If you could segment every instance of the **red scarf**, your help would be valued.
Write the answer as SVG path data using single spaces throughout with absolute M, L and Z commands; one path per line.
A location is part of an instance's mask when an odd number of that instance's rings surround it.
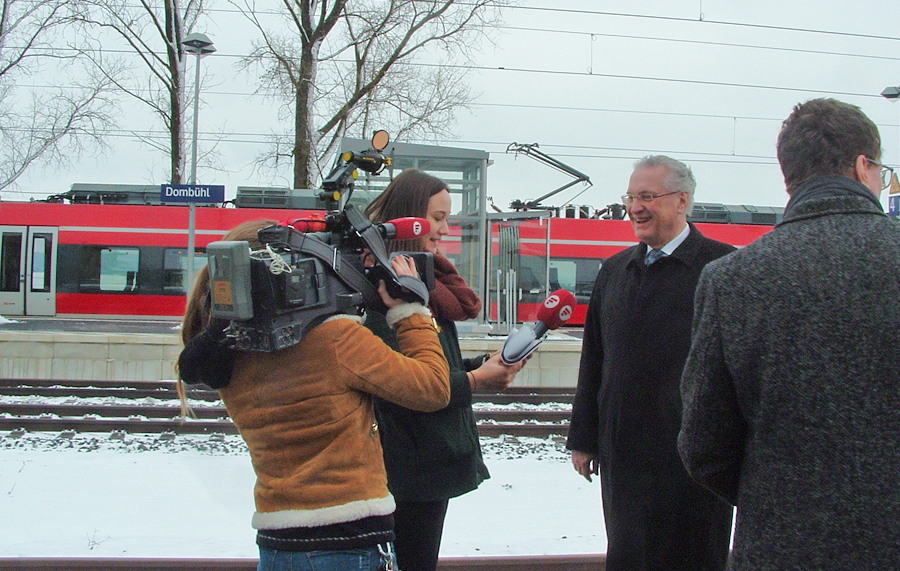
M 441 318 L 453 321 L 461 321 L 476 317 L 482 309 L 481 301 L 475 291 L 470 288 L 449 259 L 439 254 L 434 254 L 435 276 L 435 288 L 430 294 L 429 306 L 435 318 Z

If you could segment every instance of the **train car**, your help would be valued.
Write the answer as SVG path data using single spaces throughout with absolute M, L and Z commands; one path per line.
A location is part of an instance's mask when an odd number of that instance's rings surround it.
M 173 319 L 183 314 L 186 299 L 185 276 L 189 207 L 178 205 L 110 204 L 26 202 L 3 202 L 0 206 L 0 316 L 36 316 Z M 581 304 L 569 325 L 583 324 L 587 300 L 602 260 L 637 242 L 628 220 L 552 218 L 517 225 L 517 243 L 515 256 L 518 321 L 532 321 L 546 293 L 562 287 L 575 293 Z M 258 219 L 279 220 L 304 216 L 304 211 L 257 208 L 196 207 L 195 269 L 206 263 L 204 248 L 241 222 Z M 772 228 L 772 224 L 697 223 L 705 235 L 742 248 Z M 455 259 L 459 254 L 462 231 L 456 226 L 446 241 L 449 256 Z M 492 223 L 492 268 L 496 268 L 502 223 Z M 499 303 L 489 301 L 490 319 L 497 319 Z M 488 286 L 489 297 L 503 288 Z
M 27 315 L 55 315 L 63 317 L 89 317 L 172 318 L 183 314 L 186 300 L 184 281 L 189 208 L 185 206 L 35 203 L 3 202 L 0 208 L 0 312 L 4 316 Z M 287 218 L 284 210 L 197 207 L 196 212 L 195 269 L 207 263 L 203 251 L 208 243 L 220 239 L 229 229 L 246 220 Z
M 519 251 L 517 320 L 521 322 L 534 321 L 541 303 L 548 293 L 561 288 L 573 292 L 579 303 L 568 325 L 583 325 L 593 284 L 602 263 L 611 256 L 637 243 L 631 224 L 626 220 L 554 217 L 549 219 L 549 257 L 547 252 L 546 231 L 536 223 L 519 225 Z M 771 209 L 771 214 L 763 221 L 771 223 L 748 223 L 701 222 L 702 217 L 691 219 L 705 236 L 740 247 L 745 247 L 770 230 L 780 217 L 780 209 Z M 741 218 L 733 210 L 721 219 Z M 498 319 L 496 303 L 491 305 L 492 319 Z M 543 287 L 545 275 L 548 288 Z

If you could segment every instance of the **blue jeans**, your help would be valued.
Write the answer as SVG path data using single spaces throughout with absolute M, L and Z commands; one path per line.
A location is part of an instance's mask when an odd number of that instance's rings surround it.
M 377 571 L 381 569 L 396 569 L 396 558 L 392 544 L 384 546 L 377 546 L 338 551 L 312 551 L 304 552 L 276 550 L 260 547 L 260 559 L 258 571 Z M 389 561 L 392 563 L 392 567 L 382 566 Z

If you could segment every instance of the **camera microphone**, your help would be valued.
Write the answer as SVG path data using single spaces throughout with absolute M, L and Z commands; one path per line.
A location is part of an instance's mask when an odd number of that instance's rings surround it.
M 385 240 L 393 239 L 406 240 L 416 239 L 430 232 L 430 223 L 425 218 L 405 217 L 391 220 L 381 224 L 373 224 Z M 327 220 L 315 218 L 303 218 L 301 219 L 286 219 L 279 222 L 280 226 L 290 227 L 299 232 L 304 233 L 325 232 L 330 230 Z
M 521 329 L 514 329 L 509 335 L 501 351 L 501 359 L 505 364 L 510 365 L 520 362 L 527 357 L 540 345 L 548 331 L 561 327 L 573 314 L 577 301 L 572 293 L 563 288 L 554 292 L 542 303 L 537 315 L 538 321 L 533 327 L 527 324 L 523 325 Z
M 279 222 L 278 225 L 292 228 L 302 233 L 322 232 L 327 231 L 327 223 L 324 219 L 308 218 L 303 219 L 286 219 Z
M 430 225 L 429 221 L 423 218 L 411 217 L 405 217 L 388 221 L 382 224 L 375 225 L 379 230 L 383 238 L 387 240 L 393 239 L 402 240 L 409 240 L 418 238 L 430 232 Z

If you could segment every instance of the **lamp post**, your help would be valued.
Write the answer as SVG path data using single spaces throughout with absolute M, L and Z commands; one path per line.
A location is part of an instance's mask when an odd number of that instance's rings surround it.
M 192 185 L 196 185 L 198 133 L 198 118 L 200 83 L 200 58 L 216 51 L 209 37 L 201 33 L 190 33 L 182 42 L 185 52 L 196 55 L 195 90 L 193 117 L 191 180 Z M 194 274 L 195 226 L 195 202 L 189 202 L 189 225 L 185 280 L 184 282 L 188 301 L 190 298 L 190 291 Z
M 882 96 L 887 99 L 893 101 L 897 101 L 900 97 L 900 87 L 894 86 L 887 86 L 881 93 Z M 897 163 L 900 164 L 900 162 Z

